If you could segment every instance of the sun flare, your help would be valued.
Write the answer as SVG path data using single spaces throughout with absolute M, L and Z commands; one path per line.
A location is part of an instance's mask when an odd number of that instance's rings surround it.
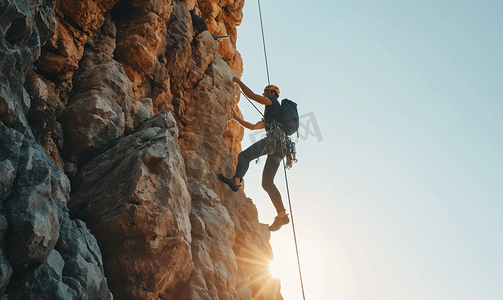
M 282 269 L 280 263 L 276 260 L 273 259 L 273 260 L 269 262 L 269 271 L 272 277 L 275 278 L 279 279 L 283 275 L 282 273 Z

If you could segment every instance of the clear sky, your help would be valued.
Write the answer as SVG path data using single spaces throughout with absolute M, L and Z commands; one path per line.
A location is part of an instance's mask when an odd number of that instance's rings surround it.
M 380 1 L 354 0 L 341 1 L 261 0 L 271 79 L 282 90 L 281 98 L 290 98 L 298 103 L 303 127 L 297 145 L 299 162 L 287 173 L 289 182 L 306 295 L 306 299 L 375 300 L 473 300 L 497 300 L 503 298 L 503 1 L 463 0 Z M 258 94 L 267 83 L 257 1 L 246 0 L 243 24 L 238 29 L 238 48 L 244 59 L 243 81 Z M 276 263 L 280 265 L 283 297 L 287 300 L 302 300 L 291 226 L 286 226 L 271 237 Z M 260 186 L 264 158 L 257 165 L 253 162 L 245 179 L 245 191 L 258 207 L 260 222 L 271 223 L 276 213 L 267 195 Z M 239 105 L 246 120 L 256 122 L 261 117 L 244 98 Z M 283 170 L 275 177 L 288 208 Z M 247 130 L 242 145 L 244 150 L 257 137 Z

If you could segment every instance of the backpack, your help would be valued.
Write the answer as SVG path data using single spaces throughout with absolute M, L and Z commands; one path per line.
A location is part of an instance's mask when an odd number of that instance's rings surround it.
M 288 99 L 283 99 L 281 105 L 281 116 L 278 122 L 282 124 L 284 132 L 288 135 L 292 135 L 294 133 L 298 130 L 300 124 L 299 120 L 299 116 L 296 103 Z

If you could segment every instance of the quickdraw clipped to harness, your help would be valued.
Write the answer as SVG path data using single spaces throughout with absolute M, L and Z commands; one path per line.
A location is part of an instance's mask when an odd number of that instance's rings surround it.
M 295 143 L 292 141 L 291 141 L 290 137 L 286 136 L 286 140 L 285 144 L 286 150 L 286 168 L 289 169 L 293 166 L 293 163 L 297 163 L 298 161 L 296 158 L 296 152 Z

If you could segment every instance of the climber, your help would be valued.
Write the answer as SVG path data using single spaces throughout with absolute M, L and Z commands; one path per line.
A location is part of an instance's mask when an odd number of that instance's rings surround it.
M 218 175 L 219 179 L 228 185 L 234 192 L 238 191 L 243 178 L 247 171 L 251 161 L 263 155 L 267 155 L 262 178 L 262 186 L 269 196 L 278 213 L 272 225 L 268 227 L 270 231 L 277 231 L 284 225 L 288 224 L 290 221 L 282 201 L 281 195 L 274 183 L 274 179 L 280 163 L 285 155 L 280 140 L 284 135 L 279 126 L 275 126 L 277 120 L 280 116 L 281 110 L 281 106 L 278 101 L 279 93 L 279 88 L 273 85 L 266 86 L 262 96 L 254 93 L 240 80 L 236 77 L 233 77 L 232 81 L 238 84 L 245 95 L 252 100 L 265 106 L 264 119 L 254 124 L 248 122 L 242 119 L 233 111 L 233 118 L 244 127 L 253 130 L 266 129 L 267 136 L 249 147 L 238 155 L 238 163 L 235 174 L 232 179 L 227 178 L 221 174 Z

